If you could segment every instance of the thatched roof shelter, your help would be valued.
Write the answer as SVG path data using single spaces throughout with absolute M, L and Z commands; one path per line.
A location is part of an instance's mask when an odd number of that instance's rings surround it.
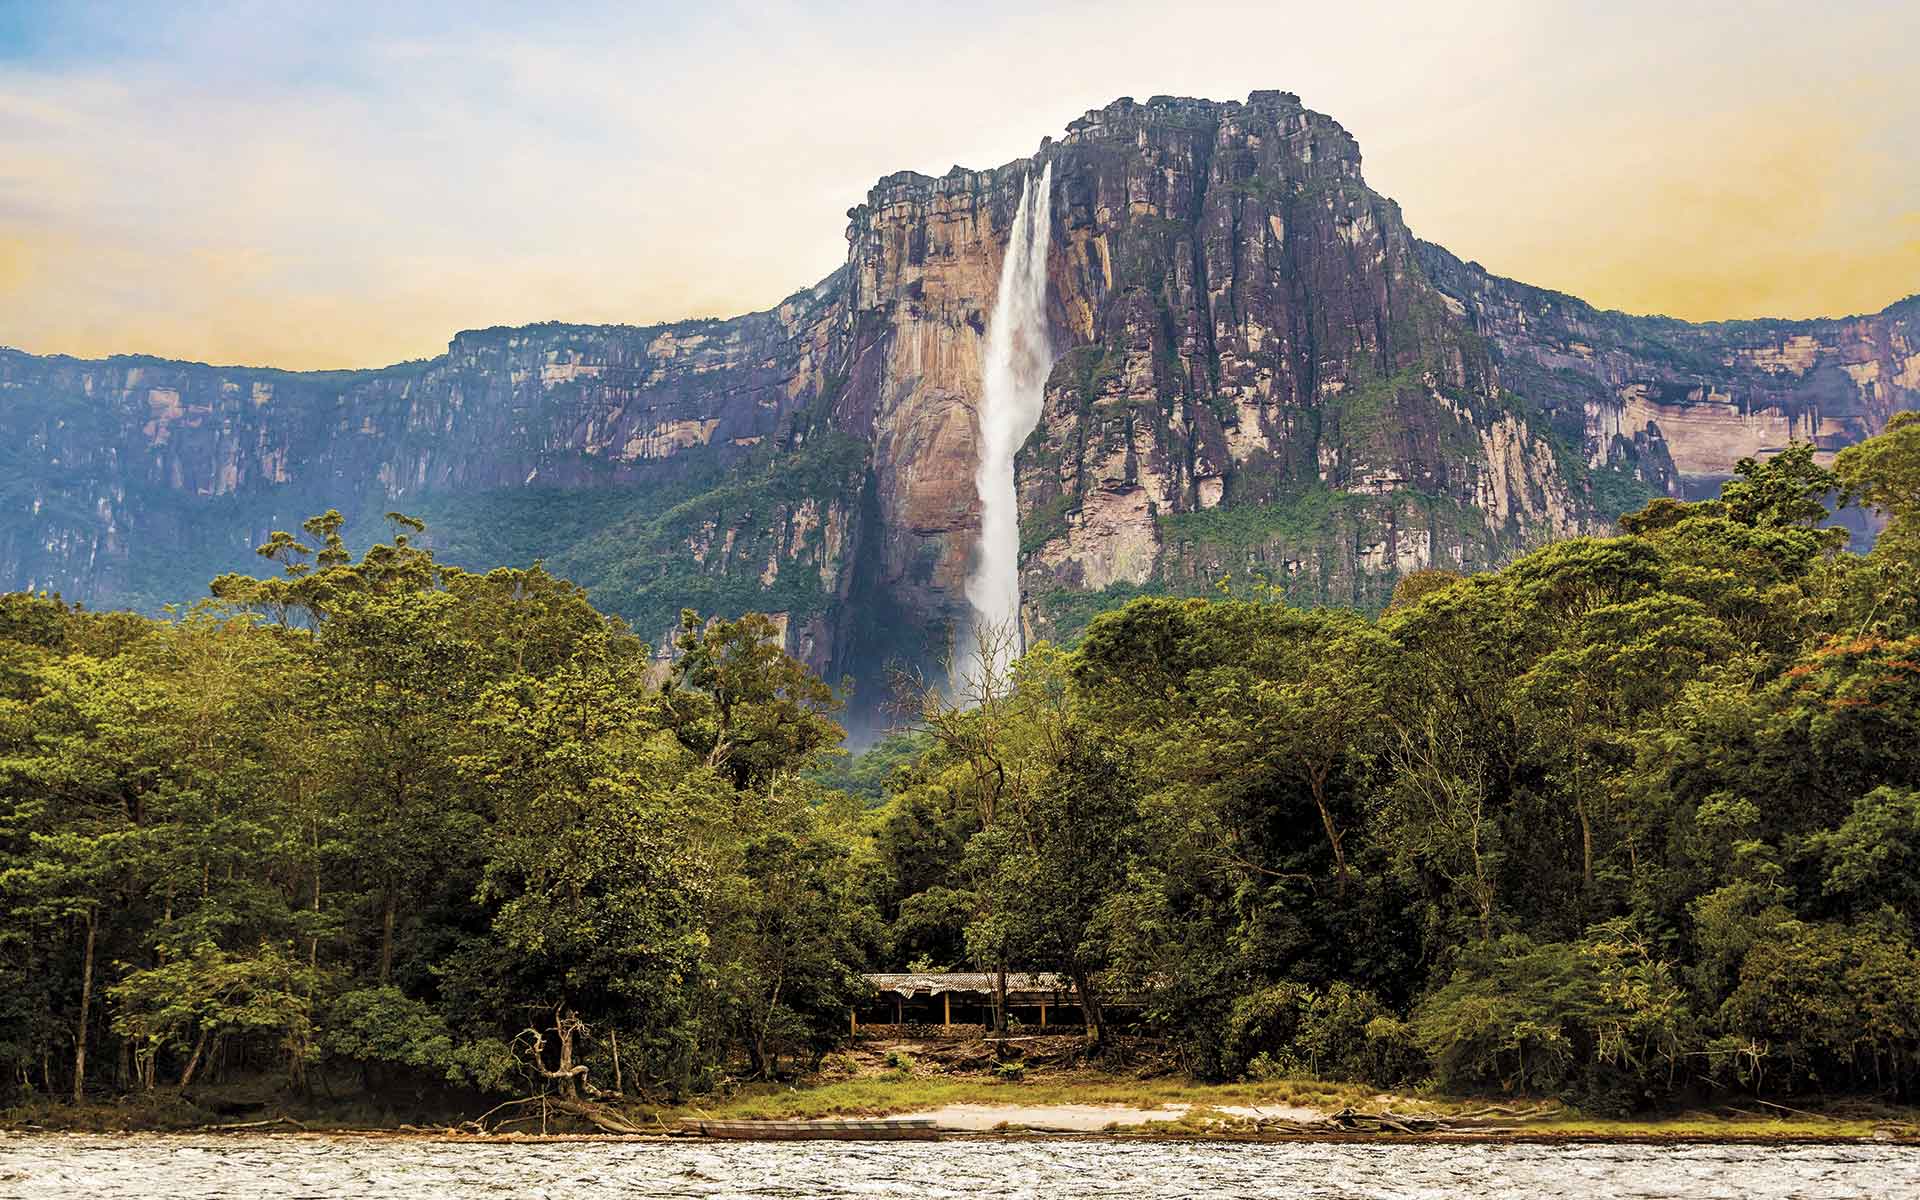
M 995 991 L 995 974 L 986 972 L 869 973 L 863 977 L 879 992 L 895 994 L 905 998 L 938 996 L 949 993 L 989 996 Z M 1009 971 L 1006 976 L 1006 987 L 1009 997 L 1044 997 L 1049 1000 L 1057 1000 L 1073 994 L 1073 984 L 1065 975 L 1049 972 L 1034 973 Z

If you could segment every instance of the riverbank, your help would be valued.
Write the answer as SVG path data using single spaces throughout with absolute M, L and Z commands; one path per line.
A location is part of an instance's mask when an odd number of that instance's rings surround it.
M 1061 1038 L 1061 1047 L 1032 1046 L 1020 1066 L 999 1065 L 968 1047 L 873 1041 L 829 1057 L 820 1070 L 790 1083 L 746 1083 L 720 1095 L 671 1106 L 629 1101 L 609 1106 L 615 1127 L 666 1136 L 682 1118 L 789 1121 L 894 1117 L 932 1120 L 942 1132 L 960 1136 L 1104 1136 L 1127 1139 L 1380 1141 L 1810 1143 L 1892 1142 L 1920 1144 L 1920 1111 L 1851 1098 L 1797 1099 L 1792 1106 L 1736 1096 L 1692 1110 L 1637 1117 L 1598 1117 L 1551 1101 L 1389 1092 L 1358 1085 L 1297 1078 L 1204 1085 L 1153 1066 L 1096 1070 L 1077 1060 L 1077 1039 Z M 264 1132 L 357 1133 L 481 1140 L 607 1135 L 580 1121 L 534 1103 L 494 1114 L 479 1132 L 472 1123 L 492 1102 L 432 1093 L 359 1095 L 291 1103 L 268 1080 L 197 1088 L 191 1098 L 166 1090 L 78 1106 L 44 1100 L 0 1112 L 0 1129 L 79 1132 Z
M 1103 1136 L 1122 1139 L 1232 1140 L 1697 1143 L 1920 1143 L 1920 1111 L 1886 1107 L 1859 1100 L 1809 1101 L 1821 1108 L 1769 1114 L 1762 1106 L 1728 1106 L 1643 1117 L 1597 1117 L 1560 1106 L 1500 1106 L 1477 1127 L 1450 1127 L 1450 1118 L 1485 1112 L 1496 1104 L 1480 1098 L 1391 1095 L 1338 1085 L 1299 1083 L 1208 1085 L 1157 1081 L 1143 1084 L 1093 1077 L 1084 1080 L 892 1082 L 749 1089 L 727 1100 L 670 1107 L 627 1105 L 620 1110 L 637 1125 L 667 1136 L 683 1115 L 726 1120 L 798 1120 L 890 1117 L 932 1119 L 944 1133 L 960 1136 Z M 383 1118 L 371 1112 L 316 1111 L 296 1105 L 280 1106 L 269 1116 L 235 1120 L 165 1095 L 135 1102 L 25 1105 L 0 1113 L 0 1127 L 16 1131 L 87 1132 L 356 1134 L 463 1141 L 620 1140 L 601 1132 L 575 1132 L 556 1112 L 544 1125 L 536 1108 L 522 1121 L 479 1134 L 453 1120 Z M 1437 1129 L 1404 1131 L 1340 1129 L 1328 1119 L 1346 1108 L 1438 1119 Z
M 1820 1107 L 1778 1112 L 1757 1101 L 1640 1117 L 1599 1117 L 1553 1103 L 1514 1103 L 1511 1099 L 1393 1094 L 1351 1085 L 1298 1081 L 1209 1085 L 1174 1080 L 1132 1081 L 1095 1076 L 1027 1082 L 987 1080 L 851 1081 L 800 1088 L 750 1090 L 725 1102 L 662 1111 L 668 1123 L 686 1114 L 729 1120 L 796 1120 L 859 1117 L 932 1118 L 943 1129 L 978 1134 L 1104 1134 L 1115 1137 L 1310 1140 L 1721 1142 L 1736 1143 L 1893 1141 L 1920 1145 L 1920 1111 L 1857 1100 L 1808 1101 Z M 1333 1119 L 1337 1113 L 1350 1111 L 1434 1120 L 1436 1128 L 1403 1130 L 1343 1129 Z

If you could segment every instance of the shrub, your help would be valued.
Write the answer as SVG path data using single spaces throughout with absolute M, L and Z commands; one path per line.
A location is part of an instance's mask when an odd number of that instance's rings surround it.
M 1667 1081 L 1677 1077 L 1677 1063 L 1693 1036 L 1693 1023 L 1669 965 L 1651 958 L 1646 943 L 1626 921 L 1595 927 L 1582 942 L 1537 944 L 1519 935 L 1501 940 L 1468 961 L 1450 982 L 1427 998 L 1414 1013 L 1413 1034 L 1432 1061 L 1437 1084 L 1449 1090 L 1557 1095 L 1599 1112 L 1624 1112 L 1667 1097 Z
M 1303 1074 L 1322 1079 L 1387 1085 L 1405 1082 L 1425 1073 L 1425 1060 L 1407 1025 L 1386 1012 L 1374 994 L 1339 981 L 1320 991 L 1295 982 L 1281 982 L 1239 998 L 1230 1011 L 1223 1058 L 1229 1073 L 1262 1080 Z
M 1736 1060 L 1743 1082 L 1758 1089 L 1773 1083 L 1790 1090 L 1808 1086 L 1889 1088 L 1911 1097 L 1920 1087 L 1920 955 L 1902 939 L 1873 928 L 1792 922 L 1784 927 L 1780 938 L 1755 944 L 1741 964 L 1738 984 L 1719 1010 L 1726 1046 L 1744 1048 Z

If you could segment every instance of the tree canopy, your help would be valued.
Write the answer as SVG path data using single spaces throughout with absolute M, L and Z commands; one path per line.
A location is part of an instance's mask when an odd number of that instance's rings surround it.
M 837 1045 L 867 969 L 1057 970 L 1075 982 L 1091 1054 L 1146 1033 L 1204 1079 L 1283 1074 L 1559 1096 L 1618 1112 L 1714 1091 L 1920 1093 L 1920 418 L 1904 416 L 1825 466 L 1809 446 L 1741 465 L 1715 500 L 1656 499 L 1609 536 L 1569 539 L 1482 575 L 1411 574 L 1382 614 L 1289 608 L 1266 595 L 1141 599 L 1095 619 L 1076 646 L 1035 645 L 1006 672 L 944 686 L 902 677 L 903 731 L 863 758 L 843 755 L 835 692 L 783 650 L 781 625 L 766 615 L 685 613 L 673 646 L 651 647 L 543 568 L 467 573 L 436 563 L 418 522 L 394 513 L 392 539 L 353 556 L 331 512 L 260 546 L 274 573 L 216 579 L 206 603 L 162 619 L 86 612 L 44 596 L 0 595 L 0 1062 L 11 1087 L 54 1094 L 184 1085 L 245 1062 L 300 1090 L 318 1073 L 354 1071 L 371 1087 L 689 1095 L 732 1077 L 791 1075 Z M 1870 554 L 1849 554 L 1825 520 L 1835 500 L 1869 508 L 1882 533 Z

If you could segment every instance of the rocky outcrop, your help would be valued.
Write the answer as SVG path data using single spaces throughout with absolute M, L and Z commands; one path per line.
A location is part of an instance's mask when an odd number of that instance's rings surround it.
M 161 560 L 191 558 L 189 589 L 208 566 L 242 555 L 273 527 L 287 527 L 326 506 L 377 512 L 443 497 L 522 491 L 661 488 L 694 466 L 723 470 L 789 430 L 793 416 L 818 395 L 831 320 L 840 311 L 838 275 L 766 314 L 649 328 L 548 325 L 460 333 L 442 357 L 373 371 L 296 373 L 128 357 L 89 362 L 0 350 L 0 502 L 0 586 L 51 589 L 97 604 L 185 599 Z
M 1425 566 L 1484 567 L 1552 538 L 1596 528 L 1648 495 L 1706 488 L 1739 459 L 1807 437 L 1830 449 L 1867 435 L 1920 396 L 1916 301 L 1849 321 L 1696 324 L 1620 315 L 1497 277 L 1411 236 L 1395 203 L 1366 187 L 1355 140 L 1287 92 L 1257 92 L 1246 101 L 1122 100 L 1077 119 L 1030 157 L 987 170 L 887 176 L 849 214 L 846 266 L 768 313 L 648 328 L 545 325 L 459 334 L 442 357 L 370 372 L 292 373 L 122 358 L 91 362 L 0 352 L 0 587 L 51 587 L 94 603 L 156 604 L 191 597 L 213 571 L 249 565 L 251 544 L 328 505 L 350 512 L 363 541 L 390 507 L 424 513 L 443 555 L 479 566 L 543 556 L 659 640 L 683 604 L 713 613 L 774 612 L 791 648 L 829 676 L 853 673 L 870 708 L 888 662 L 933 659 L 961 622 L 979 508 L 973 478 L 985 329 L 1023 180 L 1050 164 L 1054 185 L 1047 321 L 1057 355 L 1040 426 L 1017 458 L 1025 622 L 1033 635 L 1069 636 L 1098 608 L 1141 592 L 1205 590 L 1226 576 L 1307 601 L 1378 604 L 1399 574 Z
M 1795 441 L 1809 441 L 1830 452 L 1877 432 L 1894 412 L 1920 407 L 1920 296 L 1868 316 L 1808 321 L 1754 320 L 1703 324 L 1601 311 L 1576 298 L 1499 278 L 1433 244 L 1420 244 L 1421 258 L 1447 300 L 1494 349 L 1504 384 L 1532 400 L 1581 451 L 1589 467 L 1630 470 L 1661 492 L 1696 495 L 1712 491 L 1742 457 L 1768 455 Z

